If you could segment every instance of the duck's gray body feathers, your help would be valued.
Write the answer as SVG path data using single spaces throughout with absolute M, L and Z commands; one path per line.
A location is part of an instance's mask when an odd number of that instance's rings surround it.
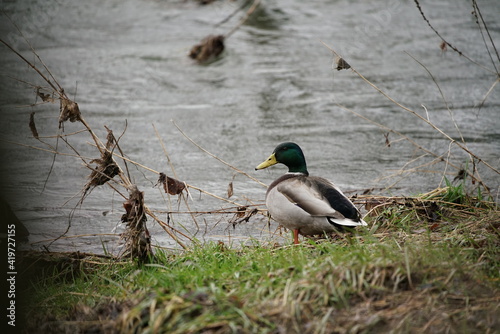
M 284 226 L 290 229 L 296 229 L 303 235 L 313 235 L 333 232 L 337 230 L 341 230 L 343 226 L 347 227 L 364 226 L 367 224 L 361 219 L 361 215 L 351 202 L 334 184 L 324 178 L 291 173 L 287 173 L 276 180 L 269 186 L 266 196 L 266 204 L 271 215 L 274 219 Z

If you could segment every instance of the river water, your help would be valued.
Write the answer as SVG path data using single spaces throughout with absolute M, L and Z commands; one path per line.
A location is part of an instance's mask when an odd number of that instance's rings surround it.
M 394 104 L 349 69 L 337 72 L 332 53 L 322 42 L 340 54 L 353 68 L 398 102 L 423 116 L 457 141 L 462 136 L 472 152 L 495 168 L 500 168 L 500 88 L 495 87 L 480 108 L 481 102 L 497 77 L 474 17 L 470 1 L 421 1 L 423 12 L 440 34 L 467 57 L 440 48 L 441 39 L 426 24 L 413 1 L 320 1 L 264 0 L 249 20 L 225 41 L 226 50 L 216 61 L 201 65 L 188 58 L 189 49 L 209 34 L 225 34 L 243 18 L 242 11 L 217 26 L 241 5 L 241 1 L 217 1 L 209 5 L 200 5 L 195 1 L 103 0 L 2 1 L 2 8 L 12 21 L 2 17 L 0 36 L 37 67 L 43 68 L 13 24 L 19 28 L 71 99 L 77 101 L 84 118 L 100 138 L 106 139 L 105 125 L 121 136 L 120 147 L 128 158 L 149 168 L 128 164 L 133 182 L 145 193 L 146 204 L 167 222 L 167 211 L 212 211 L 236 206 L 191 188 L 187 207 L 184 201 L 165 195 L 155 186 L 158 176 L 154 171 L 163 172 L 219 197 L 227 198 L 228 183 L 234 184 L 231 200 L 239 204 L 263 204 L 265 187 L 208 155 L 188 140 L 186 136 L 222 160 L 268 185 L 286 169 L 280 166 L 256 172 L 253 168 L 267 157 L 278 143 L 292 140 L 304 149 L 310 173 L 327 177 L 352 196 L 373 188 L 371 193 L 414 195 L 441 186 L 444 174 L 452 180 L 457 170 L 443 163 L 433 163 L 435 157 L 420 150 L 388 129 L 396 130 L 436 156 L 443 156 L 459 167 L 466 164 L 467 154 L 423 121 Z M 32 85 L 48 86 L 34 71 L 2 45 L 1 124 L 1 194 L 31 233 L 24 247 L 37 249 L 49 245 L 49 250 L 104 252 L 119 253 L 123 197 L 107 186 L 95 188 L 82 204 L 78 203 L 89 172 L 79 158 L 42 151 L 55 146 L 60 153 L 75 154 L 61 139 L 57 141 L 59 105 L 37 99 Z M 282 237 L 272 234 L 276 227 L 259 214 L 233 227 L 229 222 L 233 214 L 196 214 L 196 224 L 188 213 L 171 214 L 171 225 L 199 241 L 218 240 L 235 244 L 256 240 L 286 242 Z M 495 44 L 500 47 L 500 3 L 496 0 L 479 1 L 480 9 Z M 87 132 L 66 137 L 74 149 L 88 161 L 99 156 Z M 147 223 L 155 245 L 170 248 L 179 247 L 151 218 Z M 480 175 L 496 197 L 500 183 L 498 174 L 478 163 Z M 32 111 L 40 137 L 44 143 L 34 139 L 28 125 Z M 64 134 L 79 132 L 83 125 L 69 122 L 64 125 Z M 63 238 L 51 243 L 66 230 L 70 221 L 70 228 Z M 500 68 L 495 52 L 491 49 L 496 68 Z

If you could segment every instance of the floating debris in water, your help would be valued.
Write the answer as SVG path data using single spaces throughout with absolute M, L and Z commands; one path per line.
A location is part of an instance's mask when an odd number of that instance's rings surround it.
M 246 22 L 255 11 L 255 10 L 260 4 L 261 0 L 253 0 L 252 4 L 243 17 L 236 26 L 232 28 L 229 32 L 224 35 L 210 35 L 206 37 L 198 44 L 192 47 L 189 53 L 189 57 L 195 60 L 199 63 L 202 64 L 210 62 L 216 59 L 225 49 L 225 40 L 228 38 Z M 247 0 L 235 11 L 217 25 L 218 26 L 226 22 L 238 12 L 244 9 L 249 4 L 251 0 Z M 213 2 L 213 0 L 197 0 L 202 4 L 207 4 Z
M 192 47 L 189 54 L 189 57 L 195 60 L 199 63 L 205 63 L 209 61 L 213 60 L 221 54 L 224 50 L 224 41 L 225 37 L 222 35 L 209 35 L 203 39 L 200 43 Z

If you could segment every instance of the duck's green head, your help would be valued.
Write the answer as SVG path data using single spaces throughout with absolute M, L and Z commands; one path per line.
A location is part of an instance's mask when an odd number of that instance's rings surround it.
M 296 144 L 292 142 L 286 142 L 278 145 L 268 159 L 257 166 L 256 169 L 257 170 L 263 169 L 279 163 L 286 165 L 289 169 L 288 173 L 302 173 L 308 175 L 306 163 L 304 155 L 300 147 Z

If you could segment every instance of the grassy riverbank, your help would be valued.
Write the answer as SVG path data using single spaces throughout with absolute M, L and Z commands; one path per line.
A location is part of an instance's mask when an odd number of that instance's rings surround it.
M 133 262 L 79 254 L 31 254 L 25 261 L 35 263 L 27 273 L 32 280 L 27 291 L 31 298 L 24 311 L 29 332 L 41 332 L 170 333 L 364 333 L 384 332 L 455 333 L 500 333 L 500 213 L 494 205 L 468 198 L 450 198 L 450 189 L 435 196 L 389 199 L 368 218 L 370 228 L 348 235 L 314 241 L 305 239 L 299 247 L 289 244 L 265 246 L 256 241 L 253 246 L 228 245 L 212 243 L 176 253 L 157 251 L 153 263 L 140 266 Z

